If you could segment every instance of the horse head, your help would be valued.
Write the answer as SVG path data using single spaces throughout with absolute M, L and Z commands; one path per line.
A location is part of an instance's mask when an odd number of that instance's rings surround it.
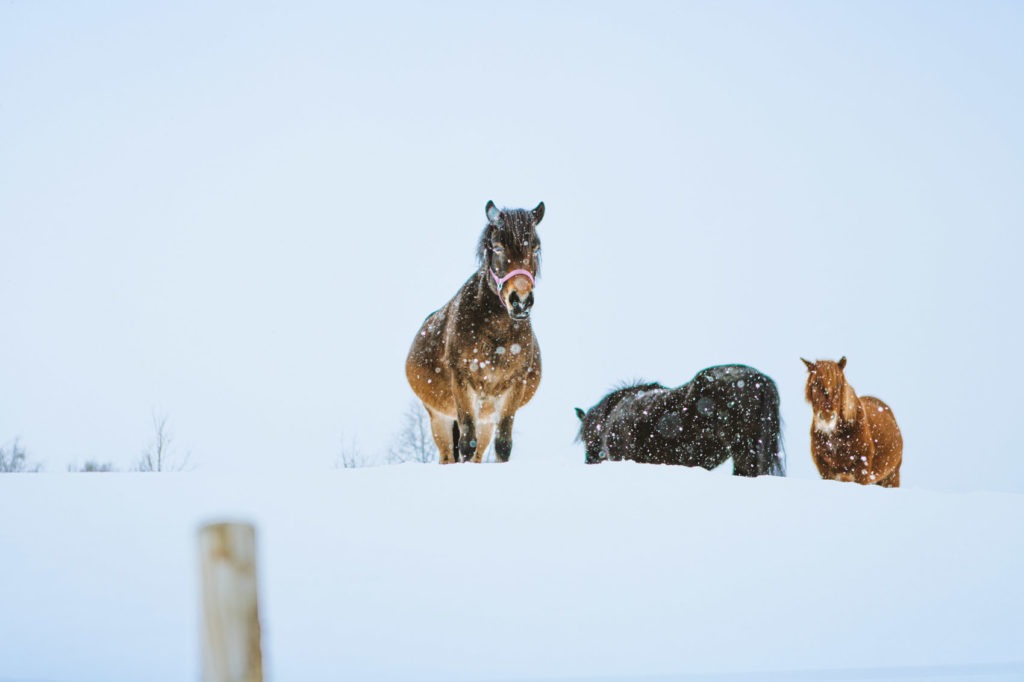
M 805 394 L 806 399 L 812 406 L 814 414 L 814 424 L 817 430 L 828 433 L 835 431 L 840 419 L 844 421 L 854 421 L 857 413 L 857 396 L 845 378 L 846 357 L 844 355 L 838 362 L 827 360 L 820 360 L 813 362 L 801 358 L 808 370 L 808 375 Z
M 511 318 L 515 320 L 527 320 L 534 301 L 533 291 L 540 264 L 540 242 L 535 229 L 544 216 L 545 207 L 542 201 L 535 209 L 498 209 L 492 201 L 488 201 L 485 209 L 488 222 L 481 236 L 478 247 L 478 258 L 486 271 L 485 278 L 489 287 L 499 298 Z

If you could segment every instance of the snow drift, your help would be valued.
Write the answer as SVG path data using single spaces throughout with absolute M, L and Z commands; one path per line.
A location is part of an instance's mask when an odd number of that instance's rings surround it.
M 269 678 L 279 680 L 369 680 L 628 679 L 716 674 L 756 674 L 749 679 L 827 679 L 822 670 L 846 671 L 840 679 L 899 677 L 902 669 L 996 679 L 1012 679 L 1024 672 L 1024 534 L 1024 496 L 1009 494 L 943 494 L 911 489 L 888 490 L 828 482 L 774 478 L 742 479 L 686 468 L 610 463 L 595 466 L 519 463 L 503 465 L 403 466 L 297 475 L 220 477 L 202 474 L 45 474 L 0 476 L 0 559 L 0 679 L 128 681 L 196 679 L 199 641 L 196 530 L 203 521 L 248 519 L 257 523 L 265 661 Z

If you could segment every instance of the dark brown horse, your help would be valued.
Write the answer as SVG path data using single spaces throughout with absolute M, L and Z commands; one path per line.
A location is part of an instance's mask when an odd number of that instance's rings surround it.
M 845 355 L 837 362 L 826 360 L 811 362 L 802 358 L 809 372 L 806 387 L 806 399 L 812 405 L 811 454 L 822 478 L 899 488 L 903 446 L 901 433 L 891 409 L 881 400 L 870 396 L 858 397 L 846 379 L 844 372 L 846 361 Z
M 628 460 L 645 463 L 697 466 L 710 470 L 732 458 L 734 476 L 785 475 L 785 462 L 781 442 L 778 390 L 773 381 L 758 370 L 744 365 L 722 365 L 701 370 L 690 382 L 672 390 L 656 383 L 625 386 L 610 393 L 588 411 L 575 409 L 581 424 L 579 439 L 585 444 L 587 464 L 608 460 Z
M 432 432 L 442 464 L 463 461 L 480 462 L 497 428 L 495 451 L 497 461 L 508 461 L 511 452 L 513 419 L 516 411 L 533 397 L 541 378 L 540 350 L 528 316 L 534 302 L 533 288 L 540 266 L 540 242 L 535 231 L 546 211 L 543 202 L 533 209 L 497 209 L 490 200 L 485 207 L 488 222 L 478 242 L 479 268 L 446 305 L 426 318 L 412 345 L 405 365 L 408 381 L 430 416 Z

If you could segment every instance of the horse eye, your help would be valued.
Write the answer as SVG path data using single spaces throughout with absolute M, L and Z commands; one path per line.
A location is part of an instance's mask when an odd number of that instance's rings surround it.
M 504 247 L 500 245 L 496 244 L 495 243 L 492 247 L 492 248 L 495 253 L 500 254 L 504 252 Z

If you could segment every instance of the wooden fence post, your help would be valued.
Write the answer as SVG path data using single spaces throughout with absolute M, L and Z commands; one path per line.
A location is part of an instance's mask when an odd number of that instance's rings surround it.
M 260 627 L 258 608 L 255 541 L 255 531 L 252 525 L 235 523 L 221 523 L 204 526 L 200 529 L 199 538 L 202 584 L 203 682 L 263 682 Z

